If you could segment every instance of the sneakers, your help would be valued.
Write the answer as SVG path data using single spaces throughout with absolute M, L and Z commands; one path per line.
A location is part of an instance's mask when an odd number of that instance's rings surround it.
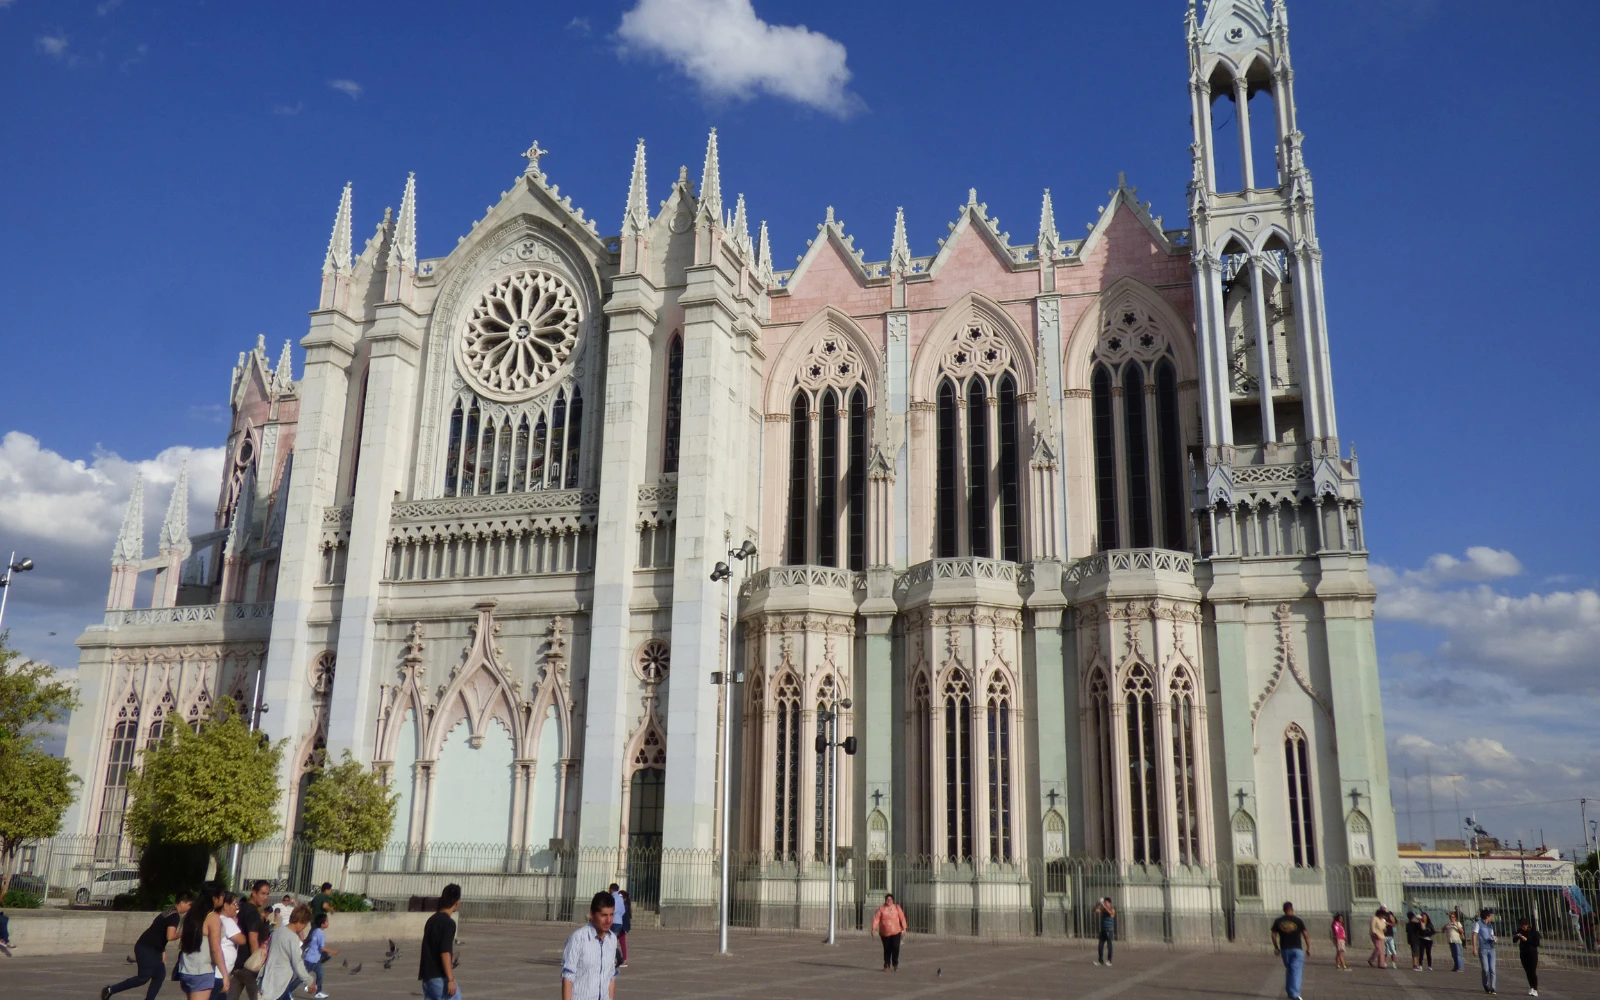
M 1538 990 L 1530 988 L 1528 992 L 1528 996 L 1538 997 L 1539 995 Z
M 1093 963 L 1097 966 L 1101 966 L 1105 964 L 1104 962 L 1098 959 L 1097 959 L 1095 963 Z
M 324 992 L 319 991 L 314 995 L 313 1000 L 328 1000 L 329 995 Z
M 1105 963 L 1106 968 L 1107 967 L 1111 967 L 1112 966 L 1112 962 L 1108 959 Z

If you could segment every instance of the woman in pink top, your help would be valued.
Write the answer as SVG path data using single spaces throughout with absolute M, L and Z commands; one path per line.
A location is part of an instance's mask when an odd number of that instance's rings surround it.
M 1335 949 L 1336 969 L 1343 971 L 1349 971 L 1346 961 L 1346 948 L 1348 937 L 1344 914 L 1338 913 L 1333 916 L 1330 930 L 1330 934 Z
M 884 962 L 883 971 L 889 972 L 891 968 L 897 973 L 898 969 L 900 946 L 906 927 L 906 918 L 904 912 L 896 902 L 893 894 L 886 894 L 884 903 L 874 914 L 872 925 L 873 932 L 879 935 L 883 943 Z

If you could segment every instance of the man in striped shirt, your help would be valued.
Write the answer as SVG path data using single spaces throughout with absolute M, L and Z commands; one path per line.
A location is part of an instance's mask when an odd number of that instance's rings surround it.
M 595 894 L 590 903 L 589 922 L 571 933 L 563 953 L 561 995 L 563 1000 L 613 1000 L 615 992 L 617 937 L 611 930 L 614 914 L 614 900 L 609 892 L 602 891 Z

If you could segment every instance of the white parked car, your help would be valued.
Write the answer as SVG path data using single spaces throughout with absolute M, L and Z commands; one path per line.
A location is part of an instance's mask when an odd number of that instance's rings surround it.
M 137 869 L 115 869 L 101 874 L 92 881 L 82 885 L 76 891 L 73 898 L 79 905 L 93 902 L 108 905 L 118 895 L 137 891 L 139 878 Z

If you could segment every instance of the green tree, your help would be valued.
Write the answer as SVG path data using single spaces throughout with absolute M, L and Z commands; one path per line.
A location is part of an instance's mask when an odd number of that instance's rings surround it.
M 350 858 L 353 854 L 380 851 L 387 842 L 398 809 L 398 796 L 390 792 L 378 774 L 368 771 L 345 750 L 341 764 L 333 767 L 320 766 L 304 796 L 302 811 L 306 838 L 313 848 L 342 854 L 340 889 L 344 887 Z
M 18 661 L 18 653 L 7 646 L 8 633 L 0 633 L 0 899 L 8 889 L 17 851 L 26 840 L 53 836 L 59 832 L 64 814 L 74 798 L 78 781 L 66 759 L 52 757 L 38 745 L 44 727 L 66 719 L 79 700 L 73 684 L 59 680 L 50 665 L 27 660 Z
M 230 699 L 223 698 L 197 731 L 182 725 L 169 726 L 160 743 L 145 750 L 140 765 L 128 772 L 130 804 L 125 821 L 132 841 L 141 848 L 141 894 L 147 898 L 163 898 L 168 892 L 193 887 L 204 878 L 206 861 L 231 844 L 248 844 L 263 839 L 278 829 L 277 808 L 281 794 L 278 772 L 286 740 L 273 745 L 262 733 L 251 731 Z

